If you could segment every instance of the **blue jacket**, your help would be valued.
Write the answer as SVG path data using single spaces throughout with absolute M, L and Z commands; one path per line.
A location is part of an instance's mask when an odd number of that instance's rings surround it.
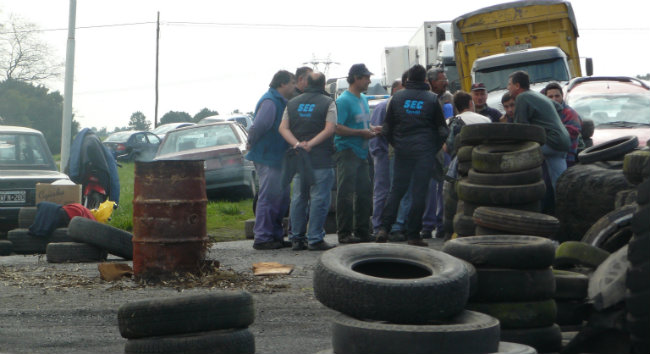
M 284 98 L 276 89 L 270 88 L 261 98 L 256 105 L 255 114 L 256 118 L 259 109 L 263 101 L 268 99 L 272 101 L 276 107 L 275 118 L 272 128 L 265 132 L 262 136 L 251 148 L 246 157 L 249 160 L 276 168 L 280 168 L 285 151 L 289 148 L 288 144 L 278 131 L 284 110 L 286 106 L 286 102 Z

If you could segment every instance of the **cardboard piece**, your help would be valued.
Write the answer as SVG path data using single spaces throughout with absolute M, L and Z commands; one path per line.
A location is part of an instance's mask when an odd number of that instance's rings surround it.
M 124 277 L 131 277 L 133 274 L 133 270 L 129 265 L 121 263 L 98 263 L 98 269 L 100 273 L 100 279 L 107 281 L 113 281 L 118 280 Z
M 44 201 L 52 202 L 57 204 L 64 205 L 75 203 L 81 203 L 81 185 L 78 184 L 74 185 L 54 185 L 43 183 L 36 183 L 36 189 L 35 204 Z
M 294 269 L 294 265 L 285 265 L 275 262 L 259 262 L 253 264 L 253 272 L 255 276 L 282 274 L 287 275 L 291 273 Z

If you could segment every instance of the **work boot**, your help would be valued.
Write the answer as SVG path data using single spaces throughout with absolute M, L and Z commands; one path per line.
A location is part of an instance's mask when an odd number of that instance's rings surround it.
M 342 234 L 344 235 L 339 234 L 338 237 L 338 242 L 341 244 L 347 244 L 360 243 L 361 241 L 361 239 L 351 234 Z
M 297 251 L 306 250 L 307 248 L 307 244 L 305 240 L 303 239 L 297 239 L 291 241 L 293 251 Z
M 281 240 L 276 241 L 281 244 L 283 248 L 293 247 L 291 246 L 293 245 L 291 241 Z
M 438 239 L 444 239 L 445 237 L 445 232 L 443 227 L 441 226 L 436 229 L 435 238 Z
M 432 238 L 432 230 L 422 230 L 420 233 L 420 237 L 424 239 L 428 239 Z
M 360 236 L 354 236 L 360 240 L 360 243 L 364 243 L 375 242 L 375 238 L 373 235 L 367 234 L 366 235 Z
M 408 245 L 419 246 L 424 247 L 428 247 L 428 243 L 427 242 L 422 240 L 423 239 L 412 239 L 407 241 Z
M 392 231 L 388 236 L 388 240 L 391 242 L 402 242 L 406 241 L 406 237 L 402 231 Z
M 337 246 L 336 245 L 330 244 L 323 240 L 324 241 L 316 242 L 318 243 L 308 245 L 308 250 L 311 251 L 325 251 L 333 248 Z
M 283 248 L 283 244 L 277 241 L 267 241 L 269 242 L 255 243 L 253 244 L 253 248 L 256 250 L 270 250 Z
M 386 243 L 388 240 L 388 234 L 386 230 L 384 229 L 379 229 L 375 236 L 376 238 L 376 243 Z

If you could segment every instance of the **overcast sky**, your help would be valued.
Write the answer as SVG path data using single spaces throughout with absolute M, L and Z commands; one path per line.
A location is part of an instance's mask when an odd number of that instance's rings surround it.
M 156 13 L 160 10 L 160 27 L 159 117 L 169 111 L 184 111 L 193 115 L 205 107 L 226 115 L 234 110 L 252 111 L 258 99 L 266 90 L 273 74 L 280 69 L 292 71 L 314 58 L 328 58 L 337 63 L 330 66 L 328 77 L 345 76 L 350 65 L 362 61 L 375 73 L 381 73 L 381 57 L 384 47 L 406 45 L 418 26 L 425 21 L 448 20 L 479 8 L 503 2 L 486 0 L 436 1 L 427 0 L 377 1 L 330 0 L 309 2 L 299 1 L 129 0 L 98 1 L 93 0 L 78 0 L 73 105 L 76 120 L 84 127 L 104 127 L 126 126 L 132 113 L 140 110 L 153 124 L 155 97 L 155 53 Z M 573 0 L 573 5 L 580 33 L 578 44 L 581 57 L 593 57 L 595 74 L 633 76 L 650 72 L 648 39 L 650 35 L 649 11 L 650 2 L 642 0 L 620 0 L 615 2 L 598 0 Z M 3 0 L 0 4 L 0 19 L 6 20 L 12 13 L 44 30 L 41 38 L 48 43 L 61 61 L 65 60 L 70 0 Z M 46 85 L 63 93 L 64 81 L 63 77 Z

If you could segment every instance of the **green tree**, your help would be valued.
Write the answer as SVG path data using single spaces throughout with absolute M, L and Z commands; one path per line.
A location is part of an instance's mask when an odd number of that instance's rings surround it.
M 128 125 L 130 129 L 137 130 L 146 131 L 150 130 L 151 124 L 148 120 L 147 122 L 145 115 L 142 112 L 138 111 L 132 114 L 129 121 Z
M 160 124 L 163 124 L 179 122 L 192 122 L 192 118 L 189 114 L 185 112 L 169 111 L 162 116 L 160 120 Z
M 194 116 L 192 119 L 193 122 L 198 122 L 202 119 L 209 116 L 218 115 L 218 113 L 217 111 L 213 111 L 207 108 L 204 108 L 196 114 Z
M 650 80 L 650 73 L 648 73 L 644 75 L 639 75 L 635 76 L 639 79 L 644 80 Z

